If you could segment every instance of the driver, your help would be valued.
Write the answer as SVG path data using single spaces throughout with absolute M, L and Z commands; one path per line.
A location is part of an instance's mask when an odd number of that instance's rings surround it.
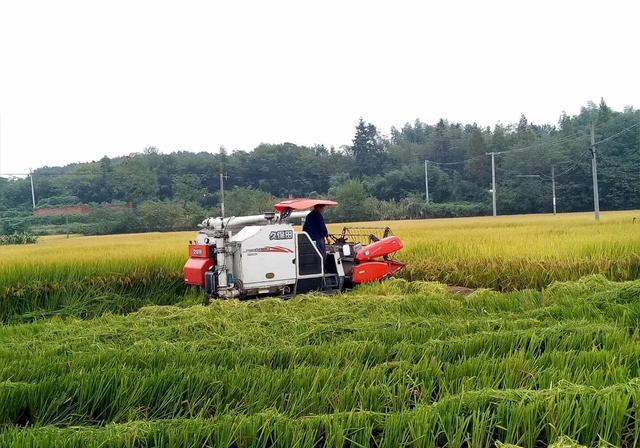
M 325 262 L 327 257 L 326 248 L 326 239 L 328 236 L 328 232 L 323 215 L 326 205 L 316 204 L 311 212 L 307 214 L 302 230 L 307 233 L 314 242 Z

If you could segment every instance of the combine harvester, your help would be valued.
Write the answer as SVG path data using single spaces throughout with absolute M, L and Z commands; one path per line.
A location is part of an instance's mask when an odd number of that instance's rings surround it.
M 286 298 L 302 293 L 317 291 L 330 293 L 342 291 L 357 284 L 378 281 L 388 278 L 403 268 L 405 264 L 392 258 L 392 254 L 403 248 L 400 238 L 391 235 L 390 229 L 356 228 L 345 227 L 340 235 L 330 235 L 325 263 L 315 244 L 306 232 L 296 231 L 289 220 L 304 218 L 315 205 L 338 205 L 334 201 L 311 199 L 292 199 L 275 204 L 275 211 L 251 216 L 207 218 L 200 225 L 196 239 L 189 244 L 189 258 L 184 267 L 184 280 L 187 284 L 201 286 L 210 299 L 254 298 L 260 296 L 281 296 Z

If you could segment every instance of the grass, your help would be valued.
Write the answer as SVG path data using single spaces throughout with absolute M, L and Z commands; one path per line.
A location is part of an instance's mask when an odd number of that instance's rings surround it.
M 194 446 L 410 446 L 485 447 L 499 442 L 532 448 L 570 439 L 585 445 L 639 446 L 640 360 L 640 281 L 616 283 L 594 275 L 575 283 L 557 283 L 545 290 L 502 293 L 480 290 L 466 297 L 447 293 L 441 285 L 397 280 L 338 296 L 301 296 L 289 301 L 217 302 L 207 307 L 151 306 L 127 315 L 108 314 L 91 320 L 58 318 L 0 328 L 0 446 L 113 446 L 189 447 Z

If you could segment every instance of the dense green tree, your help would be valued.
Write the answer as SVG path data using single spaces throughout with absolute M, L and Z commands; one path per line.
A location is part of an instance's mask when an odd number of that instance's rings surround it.
M 337 201 L 341 206 L 332 208 L 326 213 L 329 219 L 340 221 L 348 221 L 369 220 L 375 217 L 376 210 L 369 201 L 369 197 L 363 183 L 355 178 L 338 185 L 333 186 L 329 191 L 329 195 Z
M 452 150 L 451 152 L 452 145 L 447 131 L 449 127 L 448 122 L 441 118 L 435 126 L 435 134 L 433 142 L 433 148 L 432 161 L 440 163 L 447 163 L 456 162 L 452 158 Z
M 598 122 L 603 123 L 607 122 L 612 116 L 613 112 L 611 108 L 607 105 L 604 99 L 605 98 L 601 98 L 600 104 L 598 110 Z
M 189 228 L 193 225 L 191 216 L 186 212 L 185 203 L 177 201 L 165 201 L 151 200 L 140 203 L 137 208 L 137 215 L 143 230 L 177 230 Z
M 468 180 L 481 185 L 490 175 L 491 171 L 490 161 L 486 154 L 488 150 L 484 135 L 481 129 L 474 123 L 470 131 L 469 156 L 469 160 L 466 164 L 466 172 Z
M 225 207 L 227 216 L 236 216 L 258 214 L 273 210 L 273 206 L 276 200 L 272 195 L 263 191 L 246 188 L 237 187 L 232 190 L 225 193 Z
M 98 183 L 101 174 L 99 165 L 95 163 L 75 164 L 64 175 L 63 181 L 66 185 L 66 188 L 72 196 L 77 196 L 82 203 L 96 202 L 100 202 L 99 192 L 95 187 Z M 37 198 L 42 199 L 41 190 L 37 189 Z M 37 172 L 34 178 L 40 178 Z
M 114 168 L 114 188 L 117 198 L 136 204 L 146 200 L 151 200 L 158 197 L 159 189 L 159 184 L 157 175 L 153 171 L 149 160 L 143 156 L 135 155 L 129 157 L 123 162 Z
M 515 132 L 514 139 L 517 144 L 523 144 L 527 143 L 531 141 L 536 137 L 533 131 L 533 127 L 529 124 L 528 120 L 524 114 L 522 114 L 518 123 L 516 127 Z
M 200 178 L 194 174 L 185 174 L 183 175 L 174 176 L 172 188 L 173 192 L 173 197 L 177 200 L 184 202 L 182 203 L 193 202 L 204 202 L 206 195 L 206 190 L 202 187 Z
M 99 162 L 98 175 L 94 182 L 96 182 L 94 186 L 96 202 L 111 202 L 113 199 L 113 190 L 112 179 L 113 171 L 111 161 L 108 157 L 104 156 Z
M 348 149 L 349 154 L 351 154 L 354 160 L 353 171 L 357 176 L 372 175 L 380 173 L 384 166 L 385 158 L 385 150 L 383 141 L 379 135 L 375 126 L 371 123 L 367 123 L 361 118 L 356 127 L 356 131 L 352 144 Z

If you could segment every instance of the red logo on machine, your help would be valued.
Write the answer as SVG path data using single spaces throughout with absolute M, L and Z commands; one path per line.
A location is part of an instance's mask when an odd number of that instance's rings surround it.
M 293 250 L 285 247 L 279 246 L 267 246 L 265 247 L 249 249 L 248 249 L 244 252 L 249 253 L 293 253 Z

